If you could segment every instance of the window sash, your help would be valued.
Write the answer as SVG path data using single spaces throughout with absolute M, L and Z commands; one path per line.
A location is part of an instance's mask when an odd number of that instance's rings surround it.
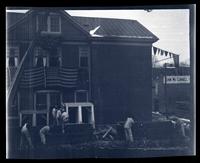
M 38 30 L 45 32 L 60 33 L 61 31 L 61 20 L 60 16 L 56 14 L 51 14 L 51 12 L 49 16 L 45 16 L 44 14 L 37 15 L 37 31 L 40 31 Z
M 89 49 L 90 51 L 89 47 L 85 46 L 83 47 L 79 47 L 79 67 L 88 67 L 89 65 L 89 54 L 90 53 Z M 85 62 L 84 59 L 88 60 L 86 62 L 88 63 L 83 63 Z
M 7 52 L 7 63 L 8 67 L 17 67 L 19 63 L 19 47 L 9 47 L 5 50 L 7 50 L 6 54 Z

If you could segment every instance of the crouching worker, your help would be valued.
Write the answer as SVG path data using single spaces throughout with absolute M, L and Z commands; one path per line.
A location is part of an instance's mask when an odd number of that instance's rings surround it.
M 25 123 L 21 130 L 21 135 L 20 146 L 20 150 L 25 149 L 28 147 L 28 151 L 29 150 L 34 148 L 32 142 L 31 135 L 29 129 L 30 131 L 30 125 L 27 121 L 27 123 Z
M 128 117 L 124 125 L 125 133 L 126 141 L 129 142 L 133 142 L 133 138 L 132 129 L 131 129 L 134 123 L 134 122 L 133 118 L 129 117 Z
M 39 132 L 40 137 L 41 141 L 42 144 L 45 145 L 46 145 L 46 137 L 50 130 L 50 126 L 46 125 L 47 126 L 42 127 Z

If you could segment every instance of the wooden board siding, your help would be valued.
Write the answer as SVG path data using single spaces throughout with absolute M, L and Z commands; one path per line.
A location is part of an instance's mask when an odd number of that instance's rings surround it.
M 62 61 L 63 59 L 62 66 L 65 67 L 78 67 L 79 57 L 78 50 L 78 46 L 76 45 L 62 45 Z
M 8 40 L 17 41 L 31 41 L 34 37 L 36 33 L 36 20 L 35 15 L 31 15 L 27 17 L 23 23 L 17 25 L 13 30 L 9 31 L 8 36 Z
M 103 121 L 104 122 L 114 122 L 118 121 L 123 120 L 128 116 L 133 116 L 139 121 L 147 121 L 151 120 L 151 106 L 152 102 L 151 87 L 151 48 L 149 47 L 111 46 L 97 46 L 93 47 L 92 62 L 92 96 L 97 108 L 98 106 L 97 112 L 103 112 L 102 115 L 104 117 L 97 116 L 97 122 Z M 114 116 L 110 115 L 114 114 Z
M 34 93 L 32 89 L 20 89 L 20 110 L 34 110 Z

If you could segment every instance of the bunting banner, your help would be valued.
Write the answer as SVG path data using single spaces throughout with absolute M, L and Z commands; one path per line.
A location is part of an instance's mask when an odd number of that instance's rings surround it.
M 163 56 L 163 55 L 167 57 L 169 56 L 169 58 L 172 58 L 173 57 L 175 67 L 179 67 L 179 55 L 166 51 L 159 48 L 153 46 L 153 50 L 152 51 L 153 55 L 158 55 Z
M 164 51 L 165 56 L 167 57 L 168 56 L 168 52 L 166 51 Z
M 157 49 L 156 47 L 153 47 L 153 54 L 156 55 Z
M 160 49 L 161 53 L 161 56 L 163 56 L 163 53 L 164 51 Z

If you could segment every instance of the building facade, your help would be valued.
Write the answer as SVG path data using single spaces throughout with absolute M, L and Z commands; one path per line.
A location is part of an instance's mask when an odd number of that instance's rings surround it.
M 192 112 L 191 102 L 192 100 L 190 94 L 191 96 L 191 84 L 192 84 L 190 80 L 190 67 L 183 67 L 179 66 L 181 67 L 165 68 L 153 68 L 152 79 L 153 77 L 153 89 L 152 93 L 153 99 L 153 109 L 154 111 L 158 111 L 163 113 L 167 113 L 169 114 L 191 119 L 192 115 L 191 116 Z M 172 80 L 171 81 L 167 81 L 165 85 L 165 76 Z M 181 80 L 177 81 L 177 77 L 185 80 L 179 81 Z
M 31 121 L 33 126 L 42 125 L 51 123 L 51 109 L 55 106 L 59 106 L 63 103 L 69 103 L 88 102 L 93 104 L 96 123 L 113 123 L 124 120 L 129 116 L 133 116 L 137 121 L 150 121 L 152 108 L 152 71 L 151 54 L 152 44 L 159 39 L 138 22 L 134 20 L 130 20 L 99 18 L 77 17 L 71 16 L 63 10 L 55 9 L 34 8 L 23 14 L 7 13 L 7 43 L 6 53 L 8 102 L 7 107 L 9 124 L 21 125 L 28 119 Z M 71 123 L 76 123 L 78 109 L 69 109 L 69 114 Z M 82 111 L 82 115 L 86 117 L 90 113 L 86 106 Z M 83 118 L 83 122 L 87 122 L 87 118 Z

